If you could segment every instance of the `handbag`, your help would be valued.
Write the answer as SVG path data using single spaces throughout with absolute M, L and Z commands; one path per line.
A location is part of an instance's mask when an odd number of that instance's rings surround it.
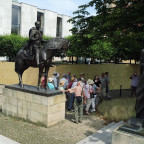
M 90 93 L 90 98 L 94 98 L 94 94 L 92 93 Z
M 92 93 L 90 93 L 90 98 L 94 98 L 94 94 Z M 89 93 L 90 91 L 90 85 L 89 87 Z

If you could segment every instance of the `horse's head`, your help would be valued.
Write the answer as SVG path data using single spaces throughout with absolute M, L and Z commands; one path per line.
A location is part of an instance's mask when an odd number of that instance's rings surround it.
M 59 56 L 63 57 L 66 56 L 67 51 L 70 44 L 71 43 L 67 40 L 63 38 L 53 38 L 49 40 L 48 40 L 46 44 L 43 49 L 46 51 L 48 51 L 49 54 L 49 50 L 55 50 L 58 51 L 56 50 L 60 51 L 57 53 L 61 54 Z

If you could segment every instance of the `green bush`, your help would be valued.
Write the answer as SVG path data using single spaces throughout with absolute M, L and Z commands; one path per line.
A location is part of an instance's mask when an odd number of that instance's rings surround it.
M 28 38 L 23 37 L 19 35 L 18 35 L 10 34 L 12 35 L 8 35 L 0 36 L 0 56 L 8 56 L 10 59 L 15 57 L 19 50 L 25 45 L 28 40 Z M 43 36 L 43 39 L 48 40 L 52 37 L 49 37 Z
M 1 51 L 0 52 L 0 56 L 8 56 L 10 59 L 16 56 L 17 52 L 25 45 L 28 40 L 28 38 L 25 38 L 18 35 L 12 35 L 14 34 L 10 35 L 0 36 L 0 47 Z
M 130 117 L 134 117 L 136 115 L 135 112 L 135 105 L 136 99 L 134 98 L 116 98 L 118 99 L 113 99 L 110 101 L 104 101 L 100 104 L 98 106 L 98 113 L 103 116 L 104 119 L 110 121 L 108 122 L 115 121 L 117 122 L 122 120 L 124 121 L 128 120 Z

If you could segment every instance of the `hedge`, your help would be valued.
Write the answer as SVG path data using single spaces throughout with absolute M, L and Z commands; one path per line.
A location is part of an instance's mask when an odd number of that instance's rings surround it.
M 12 35 L 8 35 L 0 36 L 0 56 L 8 56 L 11 60 L 11 58 L 15 58 L 16 55 L 21 48 L 25 45 L 28 40 L 27 36 L 26 38 L 19 35 L 10 34 Z M 45 37 L 42 38 L 46 40 L 50 39 L 50 37 L 43 36 Z

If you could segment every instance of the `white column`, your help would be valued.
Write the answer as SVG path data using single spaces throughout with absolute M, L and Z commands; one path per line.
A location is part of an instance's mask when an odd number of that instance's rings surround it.
M 11 24 L 12 10 L 12 0 L 0 0 L 0 35 L 11 34 Z
M 68 22 L 67 22 L 71 17 L 64 15 L 63 14 L 62 21 L 62 37 L 65 37 L 71 35 L 73 34 L 68 30 L 72 29 L 72 24 Z
M 44 12 L 44 35 L 47 36 L 56 37 L 56 33 L 57 19 L 57 13 L 55 12 L 50 11 L 46 10 Z
M 37 21 L 37 7 L 27 4 L 23 3 L 21 5 L 21 23 L 20 30 L 20 34 L 25 37 L 28 37 L 29 34 L 29 30 L 33 27 L 35 26 L 35 22 Z

